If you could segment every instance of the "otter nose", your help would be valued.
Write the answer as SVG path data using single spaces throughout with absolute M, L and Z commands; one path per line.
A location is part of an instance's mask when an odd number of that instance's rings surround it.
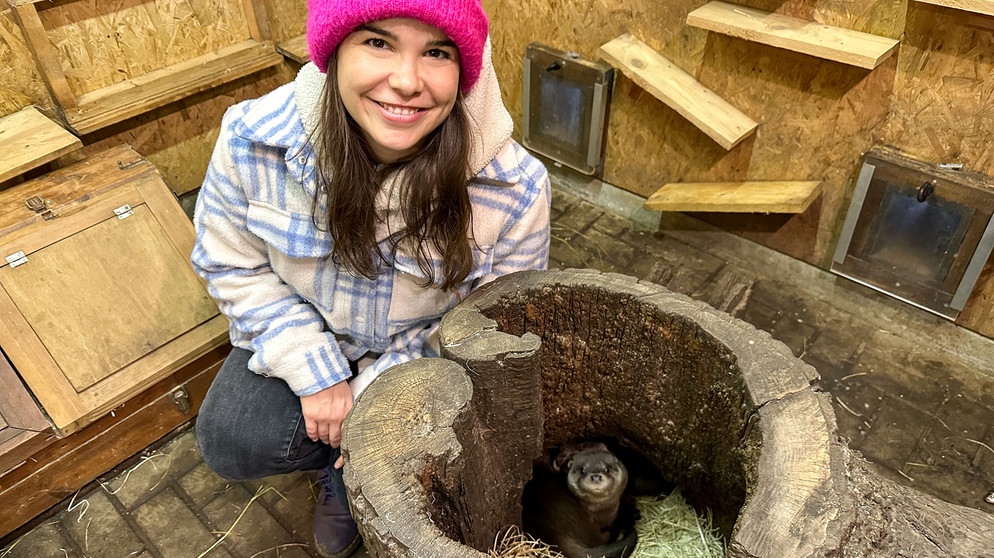
M 601 482 L 603 478 L 602 474 L 598 473 L 594 473 L 590 475 L 590 480 L 593 482 L 597 483 Z

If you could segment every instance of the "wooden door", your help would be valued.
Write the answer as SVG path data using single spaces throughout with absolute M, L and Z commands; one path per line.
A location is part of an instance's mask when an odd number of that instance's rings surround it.
M 0 268 L 0 344 L 56 426 L 64 432 L 77 429 L 223 341 L 228 326 L 187 261 L 193 244 L 193 227 L 153 167 L 128 148 L 92 163 L 80 175 L 64 169 L 16 188 L 21 197 L 70 179 L 88 193 L 52 208 L 58 216 L 50 221 L 34 218 L 7 228 L 9 235 L 0 238 L 0 255 L 24 253 L 25 262 Z

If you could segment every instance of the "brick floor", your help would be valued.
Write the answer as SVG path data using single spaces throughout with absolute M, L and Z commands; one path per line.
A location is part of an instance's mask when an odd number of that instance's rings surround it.
M 882 474 L 950 501 L 994 512 L 982 499 L 994 486 L 994 341 L 955 327 L 944 320 L 862 288 L 857 288 L 823 271 L 735 237 L 673 215 L 664 215 L 661 232 L 656 233 L 652 217 L 638 212 L 636 197 L 602 189 L 594 194 L 574 184 L 557 183 L 553 204 L 552 267 L 589 267 L 637 276 L 699 299 L 770 332 L 821 373 L 823 387 L 832 394 L 841 435 L 866 456 Z M 159 449 L 151 451 L 101 484 L 95 483 L 76 496 L 72 511 L 64 509 L 0 551 L 0 558 L 84 557 L 197 558 L 203 555 L 227 558 L 312 557 L 310 524 L 315 492 L 312 473 L 301 473 L 231 484 L 212 472 L 199 458 L 194 431 L 188 427 Z M 637 216 L 635 220 L 618 216 L 618 211 Z

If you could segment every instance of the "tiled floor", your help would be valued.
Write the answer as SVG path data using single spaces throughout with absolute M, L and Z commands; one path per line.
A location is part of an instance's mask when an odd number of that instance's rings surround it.
M 994 485 L 994 341 L 955 327 L 944 320 L 843 281 L 823 271 L 677 215 L 664 216 L 663 233 L 653 233 L 656 216 L 633 210 L 639 200 L 618 192 L 557 184 L 553 213 L 553 267 L 589 267 L 641 277 L 705 301 L 768 332 L 821 372 L 823 387 L 832 394 L 841 435 L 870 460 L 883 475 L 956 503 L 994 512 L 984 499 Z M 188 428 L 100 483 L 90 485 L 35 528 L 0 551 L 0 558 L 83 557 L 198 558 L 202 556 L 244 558 L 316 556 L 309 547 L 311 511 L 315 490 L 312 475 L 301 473 L 244 483 L 228 483 L 208 469 L 197 452 L 194 431 Z

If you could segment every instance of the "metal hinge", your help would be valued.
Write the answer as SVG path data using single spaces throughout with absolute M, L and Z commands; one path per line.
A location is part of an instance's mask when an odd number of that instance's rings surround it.
M 6 262 L 13 268 L 23 264 L 28 263 L 28 259 L 23 251 L 19 251 L 15 253 L 5 257 Z
M 122 220 L 132 215 L 133 215 L 133 210 L 128 203 L 113 210 L 116 216 L 117 215 L 119 220 Z
M 47 207 L 52 201 L 43 199 L 39 196 L 33 196 L 24 201 L 28 208 L 42 216 L 44 220 L 51 220 L 59 216 L 55 213 Z

